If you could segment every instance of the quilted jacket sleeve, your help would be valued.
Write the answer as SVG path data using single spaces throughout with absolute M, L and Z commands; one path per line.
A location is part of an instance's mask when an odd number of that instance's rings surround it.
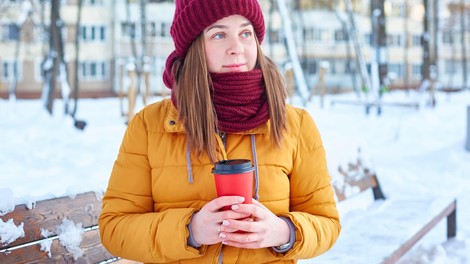
M 147 128 L 141 112 L 133 118 L 129 124 L 112 171 L 107 190 L 103 199 L 103 206 L 99 221 L 99 229 L 103 245 L 114 255 L 144 262 L 167 262 L 199 257 L 207 247 L 203 246 L 199 251 L 187 245 L 188 231 L 186 227 L 194 210 L 190 208 L 170 209 L 160 212 L 154 212 L 153 208 L 154 204 L 151 191 L 151 170 L 147 156 L 148 140 Z
M 305 110 L 301 110 L 301 119 L 293 168 L 290 178 L 291 189 L 290 212 L 284 216 L 290 218 L 296 228 L 296 241 L 293 248 L 285 255 L 285 258 L 311 258 L 319 255 L 325 252 L 333 246 L 340 233 L 341 228 L 333 190 L 330 183 L 331 179 L 328 172 L 324 148 L 322 144 L 321 138 L 318 130 L 309 114 Z

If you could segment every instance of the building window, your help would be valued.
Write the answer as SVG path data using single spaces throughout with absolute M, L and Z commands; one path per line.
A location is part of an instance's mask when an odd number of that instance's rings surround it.
M 166 22 L 161 22 L 160 26 L 160 30 L 158 34 L 161 37 L 165 37 L 163 38 L 170 37 L 170 24 Z
M 304 28 L 303 33 L 305 42 L 306 41 L 313 41 L 314 39 L 314 29 L 312 28 Z
M 156 23 L 154 22 L 148 22 L 146 27 L 147 35 L 147 36 L 156 37 L 157 33 L 156 27 Z
M 88 62 L 84 62 L 80 63 L 79 70 L 79 76 L 80 76 L 82 80 L 97 81 L 107 80 L 109 75 L 108 72 L 109 66 L 107 62 L 99 61 L 86 61 Z
M 14 41 L 18 40 L 19 34 L 19 29 L 17 25 L 13 23 L 9 23 L 11 24 L 2 25 L 1 28 L 2 33 L 1 38 L 2 36 L 2 41 Z
M 391 46 L 400 47 L 402 46 L 402 36 L 400 35 L 392 34 L 388 34 L 387 37 L 387 45 Z
M 124 36 L 130 38 L 135 38 L 136 36 L 136 26 L 134 22 L 122 22 L 121 24 L 121 28 L 122 36 Z
M 453 60 L 446 60 L 445 63 L 445 73 L 451 75 L 456 73 L 460 67 L 458 67 L 458 64 L 462 64 Z
M 13 81 L 14 76 L 14 72 L 15 62 L 11 61 L 3 61 L 1 64 L 1 78 L 3 82 L 9 82 Z M 22 78 L 22 74 L 21 67 L 19 67 L 18 64 L 16 68 L 17 72 L 18 80 L 21 80 Z
M 412 46 L 416 47 L 421 46 L 421 40 L 422 36 L 420 35 L 413 35 L 412 38 Z
M 103 0 L 86 0 L 84 3 L 87 5 L 103 5 Z
M 442 43 L 445 44 L 453 44 L 454 42 L 454 34 L 451 32 L 443 32 L 442 35 Z
M 413 64 L 412 67 L 412 74 L 414 79 L 420 80 L 422 77 L 422 65 L 420 64 Z
M 269 32 L 269 41 L 272 43 L 280 43 L 280 32 L 281 31 L 277 30 L 270 29 Z
M 338 60 L 334 59 L 330 60 L 328 60 L 329 67 L 327 72 L 333 75 L 341 74 L 341 72 L 343 69 L 341 64 Z
M 347 74 L 351 74 L 355 72 L 355 61 L 351 59 L 347 59 L 349 60 L 346 60 L 346 64 L 345 73 Z
M 345 42 L 347 39 L 347 32 L 346 34 L 345 30 L 341 29 L 337 29 L 336 31 L 335 29 L 334 36 L 335 42 L 338 43 Z
M 406 16 L 405 7 L 405 3 L 391 3 L 390 9 L 390 13 L 385 15 L 389 16 L 400 17 L 404 17 Z
M 302 63 L 303 68 L 305 69 L 308 75 L 313 75 L 317 73 L 318 69 L 318 62 L 315 60 L 307 60 Z
M 396 77 L 400 78 L 403 77 L 403 65 L 401 64 L 395 64 L 391 63 L 393 64 L 388 64 L 388 72 L 391 73 L 393 72 L 394 73 Z
M 87 42 L 96 41 L 100 42 L 104 42 L 106 39 L 107 30 L 106 26 L 91 25 L 81 26 L 81 37 L 82 41 Z
M 364 43 L 371 46 L 373 43 L 373 37 L 371 33 L 367 33 L 365 34 L 364 35 Z
M 303 32 L 304 37 L 305 41 L 310 42 L 324 43 L 328 43 L 330 42 L 330 38 L 329 31 L 325 29 L 317 28 L 305 28 Z

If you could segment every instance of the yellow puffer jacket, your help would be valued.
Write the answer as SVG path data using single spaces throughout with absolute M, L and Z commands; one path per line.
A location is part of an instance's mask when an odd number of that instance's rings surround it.
M 287 107 L 287 131 L 280 148 L 273 147 L 269 135 L 269 122 L 250 131 L 227 135 L 225 149 L 219 138 L 219 159 L 246 159 L 257 160 L 257 170 L 259 177 L 259 187 L 256 191 L 261 202 L 277 215 L 290 218 L 296 229 L 296 241 L 292 249 L 284 254 L 277 253 L 270 248 L 258 249 L 241 249 L 217 244 L 196 249 L 187 245 L 188 231 L 187 226 L 191 216 L 205 204 L 216 197 L 215 183 L 211 172 L 213 165 L 206 156 L 199 158 L 188 152 L 184 129 L 177 121 L 177 111 L 168 99 L 148 106 L 138 113 L 129 124 L 121 145 L 103 201 L 103 206 L 99 226 L 102 242 L 111 253 L 124 258 L 149 263 L 218 263 L 222 259 L 223 263 L 296 263 L 296 259 L 313 257 L 323 253 L 333 246 L 340 232 L 339 218 L 325 158 L 325 153 L 318 130 L 307 112 L 290 106 Z

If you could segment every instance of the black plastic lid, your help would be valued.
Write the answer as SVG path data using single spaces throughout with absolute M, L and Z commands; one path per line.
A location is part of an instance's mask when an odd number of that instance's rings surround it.
M 215 166 L 212 171 L 213 174 L 235 174 L 249 172 L 254 170 L 254 168 L 252 165 L 250 160 L 244 159 L 233 159 L 231 160 L 222 160 L 215 163 Z

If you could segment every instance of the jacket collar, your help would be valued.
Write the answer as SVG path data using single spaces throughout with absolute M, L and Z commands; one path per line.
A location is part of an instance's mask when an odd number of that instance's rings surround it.
M 178 121 L 178 112 L 177 110 L 172 103 L 171 100 L 168 100 L 167 103 L 169 105 L 167 113 L 164 122 L 164 127 L 166 132 L 171 133 L 185 133 L 184 127 L 182 123 Z M 269 132 L 270 124 L 270 120 L 267 120 L 269 121 L 253 129 L 247 131 L 232 133 L 233 134 L 262 134 L 267 133 Z
M 167 100 L 168 109 L 167 112 L 166 116 L 164 120 L 164 124 L 165 132 L 172 133 L 183 133 L 185 132 L 184 127 L 182 123 L 178 121 L 178 112 L 171 101 L 172 100 Z

